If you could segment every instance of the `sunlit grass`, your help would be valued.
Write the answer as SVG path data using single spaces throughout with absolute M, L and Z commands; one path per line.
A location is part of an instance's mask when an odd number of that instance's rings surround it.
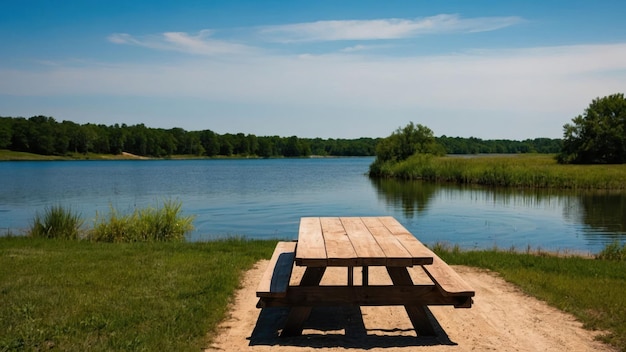
M 64 207 L 60 205 L 56 205 L 45 208 L 43 214 L 37 213 L 27 234 L 32 237 L 47 238 L 72 239 L 79 239 L 84 235 L 82 229 L 83 221 L 78 213 L 69 208 Z
M 184 241 L 185 235 L 193 230 L 193 216 L 181 216 L 182 203 L 169 200 L 165 200 L 162 205 L 155 208 L 135 209 L 131 214 L 120 214 L 116 209 L 111 208 L 108 215 L 105 216 L 97 215 L 94 226 L 89 235 L 90 239 L 95 241 L 114 242 L 135 242 L 158 241 Z
M 20 237 L 0 238 L 0 351 L 28 351 L 49 350 L 72 351 L 197 351 L 207 348 L 218 324 L 223 318 L 234 290 L 238 287 L 241 273 L 261 258 L 269 258 L 276 242 L 232 239 L 203 243 L 152 242 L 148 243 L 101 243 Z

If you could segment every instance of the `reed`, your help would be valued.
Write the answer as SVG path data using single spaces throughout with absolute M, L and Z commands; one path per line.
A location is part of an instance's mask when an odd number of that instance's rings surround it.
M 607 245 L 602 251 L 598 253 L 597 258 L 600 259 L 607 260 L 622 261 L 626 261 L 626 243 L 621 244 L 617 240 Z
M 49 207 L 45 208 L 43 214 L 37 213 L 34 218 L 31 226 L 28 232 L 28 236 L 39 238 L 77 239 L 81 238 L 83 233 L 82 227 L 83 221 L 78 213 L 69 208 L 58 205 L 54 205 Z
M 135 209 L 131 214 L 120 214 L 116 209 L 111 208 L 109 214 L 103 217 L 97 214 L 94 226 L 89 235 L 89 238 L 94 241 L 107 242 L 146 242 L 183 241 L 187 233 L 193 231 L 193 216 L 181 216 L 182 203 L 169 200 L 165 200 L 162 205 L 155 208 Z
M 530 188 L 589 189 L 614 189 L 621 190 L 626 189 L 626 164 L 618 165 L 564 165 L 558 163 L 553 155 L 537 154 L 464 157 L 438 157 L 430 155 L 419 154 L 413 156 L 402 162 L 377 164 L 374 169 L 370 168 L 370 175 L 376 177 L 386 177 L 411 180 L 421 179 L 429 181 L 492 186 Z

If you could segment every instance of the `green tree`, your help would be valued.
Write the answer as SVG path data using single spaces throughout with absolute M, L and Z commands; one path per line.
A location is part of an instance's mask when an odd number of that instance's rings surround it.
M 10 148 L 11 144 L 12 130 L 13 120 L 8 117 L 0 117 L 0 149 L 6 149 Z
M 558 159 L 560 163 L 573 163 L 592 164 L 605 163 L 609 164 L 626 163 L 626 100 L 621 92 L 601 98 L 594 99 L 584 113 L 572 119 L 572 123 L 564 124 L 564 130 L 563 147 Z
M 209 130 L 202 130 L 199 135 L 200 141 L 204 149 L 207 156 L 214 156 L 220 153 L 220 144 L 218 136 L 213 131 Z
M 375 176 L 381 174 L 382 170 L 406 159 L 416 154 L 441 155 L 445 154 L 445 148 L 438 144 L 432 132 L 428 127 L 411 122 L 403 128 L 399 128 L 389 136 L 379 141 L 376 147 L 376 159 L 370 166 L 370 175 Z
M 417 153 L 433 154 L 440 155 L 445 154 L 445 150 L 436 141 L 432 131 L 427 127 L 420 124 L 415 125 L 412 121 L 408 125 L 403 128 L 399 128 L 388 137 L 381 140 L 376 147 L 376 157 L 381 161 L 402 161 Z

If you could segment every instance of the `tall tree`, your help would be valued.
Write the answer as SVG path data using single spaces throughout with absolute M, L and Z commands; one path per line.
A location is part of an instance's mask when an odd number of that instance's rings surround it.
M 376 156 L 379 161 L 402 161 L 417 153 L 436 154 L 444 154 L 445 152 L 441 146 L 437 143 L 432 130 L 427 127 L 420 124 L 415 125 L 412 121 L 408 125 L 403 128 L 399 128 L 391 135 L 380 141 L 376 148 Z
M 596 163 L 607 163 L 611 164 L 626 163 L 626 100 L 621 92 L 601 98 L 594 99 L 584 113 L 574 118 L 572 122 L 564 125 L 564 134 L 562 151 L 558 158 L 561 163 L 581 163 L 585 164 Z

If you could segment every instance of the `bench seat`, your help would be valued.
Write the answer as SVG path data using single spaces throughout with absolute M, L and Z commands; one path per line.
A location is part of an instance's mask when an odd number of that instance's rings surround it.
M 262 298 L 276 298 L 285 297 L 287 292 L 294 263 L 296 246 L 298 242 L 278 242 L 268 265 L 257 288 L 256 296 Z
M 472 303 L 471 297 L 475 296 L 475 292 L 471 286 L 464 281 L 458 273 L 434 253 L 432 254 L 434 262 L 430 265 L 423 265 L 423 269 L 433 282 L 437 288 L 444 297 L 467 297 L 463 304 L 454 304 L 455 308 L 470 308 Z

